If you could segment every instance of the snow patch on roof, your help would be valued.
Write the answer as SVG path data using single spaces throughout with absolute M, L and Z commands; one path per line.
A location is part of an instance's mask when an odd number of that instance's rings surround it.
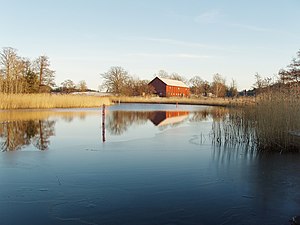
M 169 79 L 158 77 L 156 77 L 165 83 L 166 85 L 171 86 L 184 87 L 189 88 L 184 82 L 176 80 Z

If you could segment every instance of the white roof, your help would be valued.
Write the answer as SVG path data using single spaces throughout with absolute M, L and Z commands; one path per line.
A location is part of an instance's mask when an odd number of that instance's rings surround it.
M 181 116 L 171 117 L 167 118 L 158 124 L 158 126 L 163 126 L 173 124 L 179 123 L 186 119 L 188 116 L 189 115 L 185 115 Z
M 158 77 L 156 77 L 165 83 L 166 85 L 173 86 L 184 87 L 188 88 L 188 86 L 184 83 L 182 81 L 169 79 Z

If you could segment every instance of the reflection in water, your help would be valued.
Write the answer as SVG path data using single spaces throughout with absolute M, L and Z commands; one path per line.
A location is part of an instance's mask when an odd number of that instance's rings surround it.
M 289 224 L 288 219 L 295 215 L 299 215 L 299 197 L 300 179 L 298 175 L 300 171 L 299 162 L 299 155 L 293 155 L 289 154 L 285 155 L 259 152 L 255 150 L 252 146 L 246 143 L 232 144 L 213 145 L 212 160 L 213 168 L 222 180 L 229 181 L 232 185 L 232 189 L 236 190 L 235 196 L 241 199 L 234 207 L 230 208 L 224 216 L 224 224 Z M 248 219 L 243 219 L 246 214 Z M 237 223 L 237 220 L 245 221 Z M 277 222 L 280 220 L 286 222 Z
M 191 122 L 199 122 L 207 120 L 210 118 L 217 120 L 224 117 L 228 111 L 227 109 L 223 108 L 216 108 L 206 108 L 200 111 L 194 111 L 192 112 L 179 110 L 175 111 L 121 111 L 110 111 L 106 118 L 106 128 L 110 134 L 115 135 L 121 135 L 128 130 L 129 127 L 135 125 L 140 125 L 145 124 L 149 120 L 156 126 L 160 127 L 161 130 L 169 126 L 175 126 L 180 124 L 188 120 Z
M 48 149 L 50 142 L 49 138 L 55 134 L 54 129 L 55 121 L 43 121 L 39 120 L 38 123 L 38 134 L 33 137 L 33 143 L 37 148 L 41 150 L 45 150 Z
M 55 135 L 55 126 L 56 122 L 55 118 L 61 118 L 67 122 L 72 122 L 73 118 L 78 117 L 83 121 L 88 113 L 96 113 L 98 112 L 75 111 L 67 111 L 63 110 L 59 111 L 39 110 L 30 111 L 32 110 L 5 111 L 1 112 L 0 117 L 0 147 L 2 151 L 12 151 L 19 150 L 27 146 L 32 145 L 36 148 L 40 150 L 47 150 L 50 145 L 50 138 Z
M 258 156 L 257 151 L 249 145 L 241 143 L 240 144 L 236 144 L 230 145 L 232 144 L 220 145 L 213 145 L 212 155 L 212 159 L 218 164 L 224 164 L 228 165 L 232 162 L 239 162 L 243 159 L 246 161 L 250 161 L 254 160 Z
M 228 114 L 224 108 L 182 108 L 177 111 L 173 108 L 169 110 L 162 107 L 158 109 L 152 106 L 150 111 L 124 111 L 107 109 L 106 124 L 108 140 L 104 145 L 100 139 L 102 116 L 100 109 L 88 110 L 84 113 L 72 112 L 44 113 L 36 115 L 25 112 L 23 117 L 14 113 L 0 114 L 0 144 L 4 151 L 23 150 L 35 148 L 54 150 L 47 153 L 35 152 L 31 154 L 15 153 L 2 153 L 0 159 L 0 209 L 1 224 L 20 224 L 27 219 L 32 225 L 39 224 L 42 219 L 44 224 L 85 224 L 243 224 L 287 224 L 291 217 L 299 214 L 300 198 L 299 155 L 262 155 L 241 139 L 239 143 L 228 141 L 221 144 L 211 145 L 210 135 L 212 124 L 220 122 L 222 131 L 231 134 L 229 125 L 223 128 L 222 123 L 232 116 L 236 118 L 235 123 L 242 122 L 238 114 Z M 167 123 L 168 129 L 158 132 L 162 124 L 170 120 L 174 122 Z M 243 130 L 235 130 L 232 136 L 243 132 Z M 113 137 L 110 133 L 121 135 Z
M 188 119 L 189 112 L 185 111 L 157 111 L 159 112 L 154 112 L 152 113 L 150 118 L 149 118 L 154 125 L 157 126 L 164 126 L 177 124 L 182 123 L 187 117 Z
M 77 117 L 83 121 L 88 113 L 100 115 L 99 111 L 63 111 L 9 111 L 1 112 L 0 123 L 0 141 L 2 151 L 12 151 L 21 149 L 26 146 L 32 145 L 40 150 L 45 150 L 49 148 L 50 142 L 50 137 L 55 136 L 55 126 L 57 118 L 60 118 L 67 122 L 72 122 L 75 117 Z M 211 118 L 218 120 L 226 115 L 227 111 L 223 108 L 218 108 L 205 108 L 198 111 L 171 110 L 147 111 L 128 111 L 116 110 L 106 111 L 108 112 L 105 119 L 105 128 L 109 134 L 119 136 L 125 133 L 129 127 L 133 126 L 146 124 L 149 121 L 161 130 L 171 127 L 178 126 L 186 121 L 195 122 L 205 121 Z M 102 123 L 100 117 L 98 123 Z M 105 131 L 102 126 L 102 132 Z M 106 137 L 102 137 L 104 141 Z
M 75 110 L 77 111 L 57 110 L 20 110 L 12 111 L 14 110 L 10 111 L 1 111 L 0 114 L 0 122 L 11 121 L 19 121 L 40 120 L 44 120 L 50 118 L 62 118 L 63 120 L 71 122 L 74 117 L 78 117 L 83 120 L 84 120 L 87 115 L 90 114 L 96 114 L 99 112 L 95 111 L 81 111 Z
M 134 124 L 140 125 L 146 123 L 152 112 L 134 111 L 111 111 L 108 115 L 106 119 L 107 123 L 106 127 L 109 132 L 113 135 L 120 135 L 127 131 L 128 127 L 129 127 Z
M 33 144 L 36 148 L 40 150 L 44 150 L 48 149 L 50 143 L 49 138 L 54 135 L 54 129 L 55 121 L 41 120 L 31 120 L 27 121 L 12 121 L 2 122 L 0 126 L 0 140 L 2 151 L 11 151 L 18 150 L 27 145 Z

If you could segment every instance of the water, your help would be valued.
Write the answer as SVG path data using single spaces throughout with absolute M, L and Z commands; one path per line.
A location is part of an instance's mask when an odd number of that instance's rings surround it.
M 79 110 L 23 111 L 4 111 L 0 113 L 0 142 L 1 146 L 0 161 L 0 212 L 1 224 L 9 225 L 14 224 L 48 225 L 59 224 L 107 224 L 111 225 L 126 224 L 272 224 L 288 224 L 291 217 L 300 214 L 300 173 L 299 155 L 256 155 L 254 150 L 242 145 L 222 146 L 213 145 L 211 139 L 212 120 L 218 121 L 225 115 L 227 109 L 200 106 L 148 105 L 122 104 L 107 108 L 104 128 L 102 124 L 102 111 L 98 109 Z

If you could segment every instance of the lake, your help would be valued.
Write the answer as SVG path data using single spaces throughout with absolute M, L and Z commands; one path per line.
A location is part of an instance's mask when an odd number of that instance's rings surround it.
M 0 111 L 0 143 L 1 147 L 0 160 L 0 212 L 1 224 L 8 225 L 21 224 L 42 225 L 64 224 L 68 225 L 97 224 L 115 225 L 122 224 L 195 224 L 199 225 L 232 224 L 290 224 L 289 219 L 296 215 L 300 215 L 300 156 L 296 154 L 257 154 L 253 147 L 241 144 L 235 145 L 217 145 L 213 140 L 212 126 L 229 113 L 225 108 L 179 105 L 122 104 L 106 107 L 104 117 L 101 109 L 35 110 Z

